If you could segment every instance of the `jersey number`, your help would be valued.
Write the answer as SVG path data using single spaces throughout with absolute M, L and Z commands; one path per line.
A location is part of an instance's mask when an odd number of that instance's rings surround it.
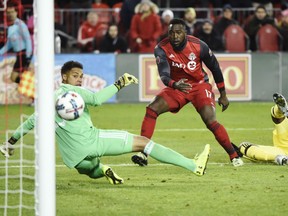
M 206 89 L 205 90 L 207 99 L 208 98 L 212 98 L 212 92 L 211 92 Z

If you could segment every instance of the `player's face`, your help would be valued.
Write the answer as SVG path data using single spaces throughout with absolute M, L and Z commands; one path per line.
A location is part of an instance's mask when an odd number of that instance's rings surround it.
M 80 86 L 82 85 L 83 75 L 83 70 L 79 68 L 72 68 L 68 73 L 64 74 L 63 73 L 62 80 L 63 78 L 63 83 L 72 85 L 76 86 Z
M 186 31 L 183 25 L 179 24 L 169 25 L 169 39 L 172 46 L 177 47 L 181 45 L 184 40 L 186 36 Z

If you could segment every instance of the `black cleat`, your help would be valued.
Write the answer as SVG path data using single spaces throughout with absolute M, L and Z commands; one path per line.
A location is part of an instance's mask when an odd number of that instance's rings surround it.
M 140 166 L 147 166 L 148 164 L 148 160 L 146 155 L 141 152 L 140 151 L 137 155 L 133 155 L 131 158 L 132 162 L 139 165 Z

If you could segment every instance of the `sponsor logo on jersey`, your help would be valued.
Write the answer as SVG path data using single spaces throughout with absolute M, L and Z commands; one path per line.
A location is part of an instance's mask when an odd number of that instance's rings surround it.
M 174 62 L 172 60 L 172 66 L 175 67 L 183 69 L 187 68 L 186 67 L 190 70 L 194 70 L 196 67 L 196 62 L 194 61 L 189 61 L 187 64 L 186 66 L 186 64 Z
M 186 68 L 186 65 L 182 63 L 173 62 L 172 60 L 172 66 L 175 67 L 176 67 L 184 69 Z

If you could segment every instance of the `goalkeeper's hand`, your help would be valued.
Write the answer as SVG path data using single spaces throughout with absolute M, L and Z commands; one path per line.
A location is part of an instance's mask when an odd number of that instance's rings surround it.
M 4 142 L 0 148 L 1 153 L 7 158 L 8 158 L 14 154 L 14 146 L 8 142 Z
M 7 158 L 8 158 L 14 154 L 14 144 L 18 141 L 12 137 L 10 139 L 2 144 L 2 146 L 0 146 L 0 152 Z
M 131 83 L 138 84 L 138 79 L 134 76 L 130 74 L 126 73 L 124 74 L 120 77 L 119 78 L 119 79 L 115 81 L 114 85 L 118 88 L 118 91 L 124 87 L 130 85 Z

